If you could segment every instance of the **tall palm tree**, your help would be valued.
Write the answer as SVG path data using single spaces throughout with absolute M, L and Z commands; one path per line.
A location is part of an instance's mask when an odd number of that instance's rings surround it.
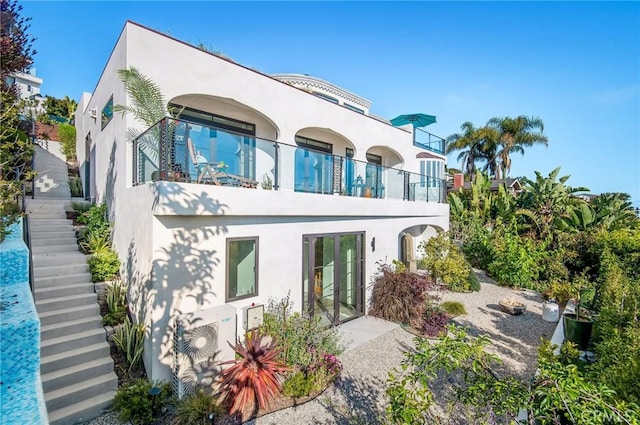
M 467 121 L 460 126 L 462 133 L 455 133 L 446 138 L 446 149 L 447 153 L 460 151 L 457 160 L 462 162 L 462 168 L 467 176 L 471 177 L 475 175 L 476 167 L 476 162 L 483 160 L 485 156 L 483 150 L 482 139 L 478 129 L 475 128 L 471 122 Z
M 511 166 L 511 154 L 516 153 L 524 154 L 524 147 L 528 147 L 538 144 L 548 145 L 548 138 L 542 134 L 544 130 L 544 125 L 542 120 L 537 117 L 527 117 L 522 115 L 515 118 L 505 117 L 495 117 L 489 120 L 486 127 L 496 131 L 499 145 L 496 154 L 499 159 L 499 167 L 500 175 L 496 178 L 506 178 L 510 172 Z

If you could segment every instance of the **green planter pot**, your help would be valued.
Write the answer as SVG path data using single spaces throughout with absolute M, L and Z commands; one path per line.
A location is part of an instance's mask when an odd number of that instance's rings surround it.
M 586 350 L 592 333 L 593 324 L 593 320 L 585 318 L 581 318 L 581 320 L 577 320 L 577 315 L 572 313 L 563 314 L 563 322 L 565 339 L 576 344 L 580 350 Z

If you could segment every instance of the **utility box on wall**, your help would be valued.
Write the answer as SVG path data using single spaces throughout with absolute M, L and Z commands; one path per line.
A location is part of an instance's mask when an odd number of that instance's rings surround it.
M 246 331 L 250 330 L 255 329 L 259 327 L 263 324 L 264 314 L 264 305 L 260 304 L 248 306 L 242 308 L 243 322 L 243 326 Z

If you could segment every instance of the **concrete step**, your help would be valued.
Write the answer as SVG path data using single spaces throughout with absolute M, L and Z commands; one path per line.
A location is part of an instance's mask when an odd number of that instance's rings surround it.
M 83 318 L 70 321 L 43 326 L 41 328 L 41 340 L 51 339 L 67 335 L 75 334 L 79 333 L 102 326 L 102 319 L 99 315 L 91 318 Z
M 82 294 L 90 294 L 94 293 L 94 285 L 87 280 L 87 282 L 57 285 L 56 286 L 40 287 L 36 284 L 34 284 L 35 295 L 36 301 L 41 301 Z
M 57 354 L 70 351 L 74 349 L 79 348 L 106 341 L 106 333 L 104 327 L 99 327 L 75 334 L 62 336 L 46 340 L 42 340 L 40 344 L 41 350 L 41 357 L 51 356 Z
M 46 312 L 39 313 L 41 324 L 43 326 L 70 321 L 83 318 L 90 319 L 95 316 L 99 316 L 99 307 L 96 303 L 91 305 L 81 306 Z
M 102 358 L 53 372 L 42 375 L 41 378 L 44 392 L 48 392 L 82 381 L 88 380 L 104 374 L 113 373 L 114 369 L 114 364 L 111 357 L 107 356 Z
M 42 277 L 64 276 L 68 274 L 72 274 L 85 273 L 89 271 L 89 268 L 88 264 L 65 265 L 53 266 L 48 266 L 40 267 L 36 264 L 34 264 L 34 276 L 36 279 Z
M 33 239 L 31 242 L 33 247 L 45 246 L 58 245 L 62 245 L 71 244 L 77 241 L 77 240 L 73 234 L 70 234 L 65 237 L 58 238 L 44 239 Z
M 41 373 L 42 375 L 70 367 L 102 358 L 110 357 L 110 349 L 109 344 L 105 341 L 67 351 L 49 356 L 41 356 Z
M 43 227 L 31 227 L 31 240 L 42 239 L 48 239 L 65 238 L 71 235 L 75 237 L 75 233 L 72 226 L 67 226 L 61 230 L 60 227 L 53 227 L 53 226 L 48 229 L 50 230 L 42 231 Z
M 52 219 L 38 218 L 36 217 L 30 220 L 30 224 L 33 224 L 34 227 L 43 226 L 54 226 L 71 225 L 73 224 L 72 220 L 69 220 L 65 218 L 56 219 Z
M 45 267 L 59 265 L 79 265 L 86 264 L 87 260 L 86 256 L 77 251 L 75 252 L 62 252 L 40 253 L 33 253 L 33 261 L 34 267 Z
M 54 298 L 40 300 L 36 301 L 36 310 L 40 313 L 50 312 L 58 310 L 68 309 L 70 308 L 93 304 L 97 303 L 97 296 L 93 291 L 88 293 L 84 293 L 67 296 L 61 296 Z
M 32 252 L 34 255 L 39 254 L 52 253 L 75 252 L 79 252 L 77 243 L 72 244 L 68 243 L 69 244 L 53 245 L 37 246 L 32 246 Z
M 62 210 L 63 211 L 30 211 L 30 219 L 67 219 L 66 211 Z
M 109 391 L 79 402 L 53 411 L 49 410 L 48 415 L 50 425 L 69 425 L 83 423 L 99 416 L 106 412 L 111 407 L 115 395 L 115 391 Z
M 84 283 L 91 282 L 91 277 L 90 273 L 86 272 L 79 273 L 71 274 L 66 274 L 55 276 L 46 276 L 40 277 L 36 276 L 34 280 L 34 287 L 37 291 L 42 288 L 49 288 L 79 283 Z
M 106 374 L 95 378 L 84 381 L 49 392 L 45 394 L 45 401 L 48 411 L 57 410 L 107 392 L 117 389 L 117 377 L 113 374 Z

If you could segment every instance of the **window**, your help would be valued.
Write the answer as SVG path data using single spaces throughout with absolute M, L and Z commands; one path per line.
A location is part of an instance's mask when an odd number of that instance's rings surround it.
M 318 92 L 312 92 L 314 95 L 330 102 L 337 104 L 339 103 L 338 99 L 332 97 L 328 95 Z
M 32 92 L 32 87 L 31 85 L 27 85 L 27 90 L 28 92 Z
M 226 302 L 252 297 L 258 295 L 258 278 L 257 274 L 258 256 L 258 237 L 250 238 L 231 238 L 227 239 L 227 253 Z
M 108 124 L 111 120 L 113 116 L 113 96 L 111 96 L 109 100 L 103 108 L 101 114 L 101 129 L 104 129 Z
M 364 110 L 361 109 L 346 103 L 344 103 L 343 106 L 346 107 L 346 108 L 361 114 L 364 114 Z

